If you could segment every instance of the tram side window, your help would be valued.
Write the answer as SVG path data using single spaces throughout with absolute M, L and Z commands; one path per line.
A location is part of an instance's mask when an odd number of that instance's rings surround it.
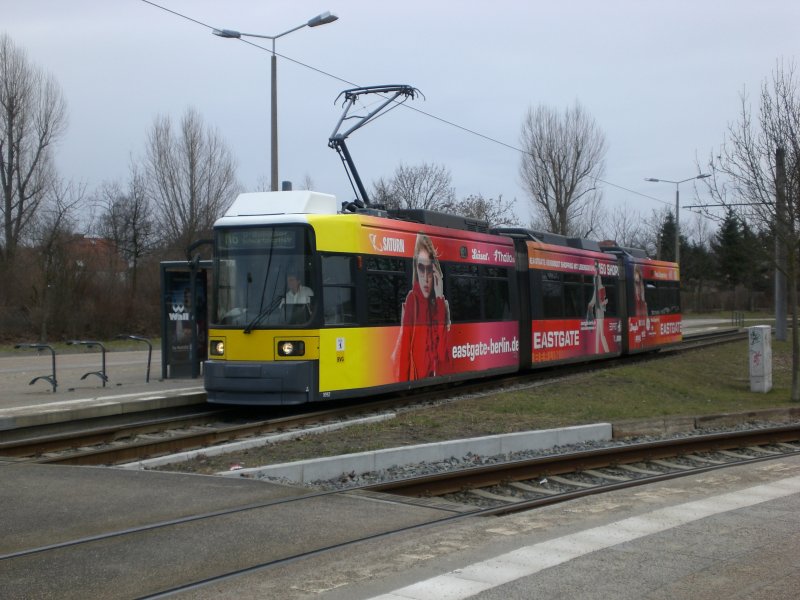
M 376 256 L 367 256 L 366 261 L 366 281 L 367 315 L 368 323 L 372 325 L 396 325 L 400 323 L 402 307 L 409 289 L 409 279 L 406 266 L 411 262 L 407 259 Z
M 605 317 L 615 317 L 618 313 L 618 308 L 617 304 L 618 300 L 617 291 L 617 280 L 612 278 L 602 277 L 602 281 L 604 288 L 607 301 L 605 309 Z
M 506 320 L 512 317 L 511 311 L 509 283 L 509 270 L 498 267 L 485 267 L 484 274 L 485 275 L 484 284 L 485 293 L 482 295 L 485 299 L 484 312 L 484 316 L 486 320 Z
M 585 303 L 582 298 L 582 278 L 580 275 L 568 274 L 564 274 L 564 317 L 571 318 L 584 317 L 586 312 L 586 308 L 588 301 Z
M 481 289 L 478 266 L 467 264 L 451 264 L 448 270 L 447 289 L 445 295 L 449 304 L 452 322 L 477 321 L 481 319 Z
M 609 277 L 601 277 L 602 284 L 606 301 L 607 300 L 604 313 L 606 317 L 613 317 L 617 315 L 617 280 Z M 584 277 L 584 294 L 583 299 L 586 312 L 595 292 L 594 287 L 595 277 Z M 591 316 L 587 314 L 587 317 Z
M 324 321 L 326 325 L 343 324 L 356 324 L 355 287 L 355 280 L 356 264 L 355 257 L 338 255 L 322 255 L 323 305 Z
M 678 282 L 668 282 L 645 280 L 645 298 L 647 303 L 648 313 L 652 315 L 675 314 L 680 313 L 680 290 Z
M 550 318 L 563 318 L 564 314 L 563 305 L 563 289 L 562 274 L 557 272 L 549 271 L 541 272 L 542 278 L 541 288 L 543 307 L 543 316 L 545 319 Z M 536 293 L 533 289 L 532 297 L 536 297 Z

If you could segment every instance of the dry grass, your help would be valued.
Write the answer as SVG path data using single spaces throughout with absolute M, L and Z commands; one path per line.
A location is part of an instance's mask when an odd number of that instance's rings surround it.
M 673 415 L 699 415 L 790 406 L 790 346 L 786 343 L 773 343 L 773 389 L 769 394 L 750 393 L 749 386 L 747 343 L 742 341 L 665 357 L 639 364 L 599 371 L 550 385 L 453 402 L 422 410 L 408 412 L 379 424 L 356 426 L 333 432 L 221 457 L 206 457 L 164 469 L 208 473 L 226 470 L 233 463 L 254 466 L 421 443 L 581 424 Z

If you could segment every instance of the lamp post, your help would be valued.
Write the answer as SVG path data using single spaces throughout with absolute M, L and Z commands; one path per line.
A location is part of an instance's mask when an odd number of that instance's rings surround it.
M 678 181 L 674 181 L 654 178 L 645 178 L 645 181 L 652 182 L 658 182 L 671 183 L 676 185 L 675 202 L 675 262 L 679 264 L 680 254 L 680 237 L 679 214 L 679 184 L 692 180 L 706 178 L 712 176 L 709 174 L 701 174 L 699 175 Z
M 245 37 L 268 39 L 272 41 L 271 72 L 271 191 L 278 191 L 278 147 L 277 124 L 277 63 L 275 49 L 275 40 L 305 27 L 315 27 L 336 21 L 339 17 L 326 11 L 314 17 L 305 23 L 273 36 L 247 33 L 226 29 L 215 29 L 211 32 L 219 37 L 239 39 Z

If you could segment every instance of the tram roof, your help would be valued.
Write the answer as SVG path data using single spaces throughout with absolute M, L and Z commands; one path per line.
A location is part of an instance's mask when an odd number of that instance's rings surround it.
M 296 191 L 268 192 L 255 192 L 239 194 L 231 206 L 226 212 L 223 218 L 236 217 L 277 215 L 290 214 L 336 214 L 337 210 L 336 196 L 328 194 L 305 190 Z

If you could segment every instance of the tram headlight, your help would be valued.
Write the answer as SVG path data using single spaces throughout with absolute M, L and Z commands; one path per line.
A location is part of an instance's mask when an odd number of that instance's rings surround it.
M 220 356 L 224 355 L 225 347 L 225 340 L 214 339 L 216 340 L 210 340 L 209 353 L 213 356 Z
M 303 356 L 305 353 L 305 342 L 301 341 L 278 341 L 278 356 Z

